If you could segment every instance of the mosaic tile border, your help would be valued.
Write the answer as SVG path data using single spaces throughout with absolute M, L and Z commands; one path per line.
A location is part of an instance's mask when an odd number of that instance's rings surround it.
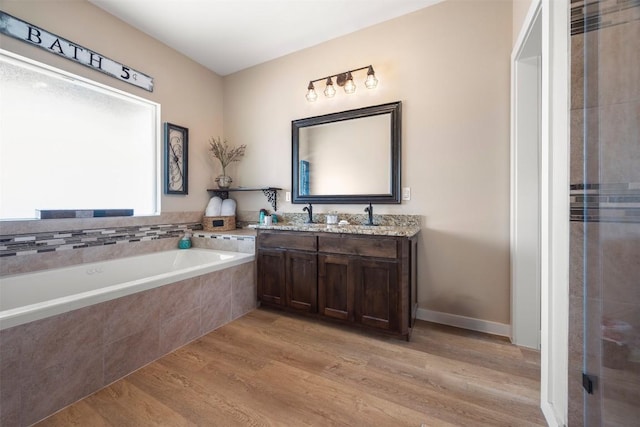
M 255 236 L 243 235 L 223 235 L 207 233 L 202 233 L 196 232 L 191 236 L 198 238 L 215 239 L 219 240 L 242 241 L 255 241 Z
M 570 220 L 582 222 L 613 222 L 640 223 L 640 183 L 626 183 L 622 184 L 575 184 L 570 186 Z
M 0 257 L 19 256 L 58 251 L 136 242 L 180 237 L 187 232 L 192 233 L 203 228 L 200 223 L 188 223 L 184 224 L 167 224 L 105 228 L 80 230 L 63 231 L 13 235 L 0 235 Z

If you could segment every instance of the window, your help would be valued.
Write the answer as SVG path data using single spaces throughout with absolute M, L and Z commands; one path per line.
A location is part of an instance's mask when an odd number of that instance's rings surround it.
M 37 209 L 134 209 L 134 215 L 154 215 L 160 213 L 160 105 L 124 92 L 10 53 L 0 49 L 0 219 L 37 219 Z

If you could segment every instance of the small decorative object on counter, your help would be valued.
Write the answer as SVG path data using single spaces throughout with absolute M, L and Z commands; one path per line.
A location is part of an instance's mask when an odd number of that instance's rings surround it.
M 338 222 L 338 215 L 336 211 L 330 211 L 326 216 L 326 223 L 329 224 L 337 224 Z
M 264 225 L 265 223 L 265 218 L 268 213 L 265 209 L 261 209 L 259 215 L 259 223 L 260 225 Z
M 227 140 L 223 140 L 219 137 L 210 139 L 210 150 L 215 158 L 219 160 L 222 167 L 222 175 L 218 176 L 215 181 L 220 189 L 228 189 L 233 179 L 226 174 L 226 167 L 231 163 L 240 161 L 241 157 L 243 157 L 245 153 L 246 145 L 241 145 L 237 147 L 229 148 Z
M 273 224 L 277 224 L 278 223 L 278 219 L 276 214 L 274 212 L 271 216 L 272 218 L 272 222 Z
M 179 246 L 178 244 L 179 249 L 187 249 L 191 248 L 192 244 L 190 236 L 190 234 L 186 233 L 179 241 Z

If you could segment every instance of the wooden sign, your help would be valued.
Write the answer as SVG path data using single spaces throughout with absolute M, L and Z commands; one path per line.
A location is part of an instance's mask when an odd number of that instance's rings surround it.
M 83 65 L 149 91 L 153 92 L 153 78 L 147 75 L 97 53 L 78 44 L 67 40 L 33 25 L 0 11 L 0 33 L 10 36 L 36 46 Z

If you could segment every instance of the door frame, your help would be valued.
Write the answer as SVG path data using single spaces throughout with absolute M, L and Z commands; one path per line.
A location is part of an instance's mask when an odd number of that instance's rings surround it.
M 538 2 L 525 28 L 524 36 L 515 47 L 511 56 L 511 174 L 510 221 L 511 283 L 511 339 L 514 344 L 536 349 L 540 348 L 541 313 L 540 292 L 540 268 L 541 260 L 540 231 L 541 203 L 540 199 L 541 151 L 541 124 L 542 108 L 541 97 L 542 15 L 541 6 Z
M 540 268 L 541 294 L 541 408 L 549 426 L 566 426 L 568 418 L 568 334 L 569 290 L 569 143 L 570 60 L 569 0 L 532 0 L 531 4 L 515 46 L 521 46 L 539 9 L 542 17 L 541 134 L 540 179 L 540 245 L 541 251 Z

